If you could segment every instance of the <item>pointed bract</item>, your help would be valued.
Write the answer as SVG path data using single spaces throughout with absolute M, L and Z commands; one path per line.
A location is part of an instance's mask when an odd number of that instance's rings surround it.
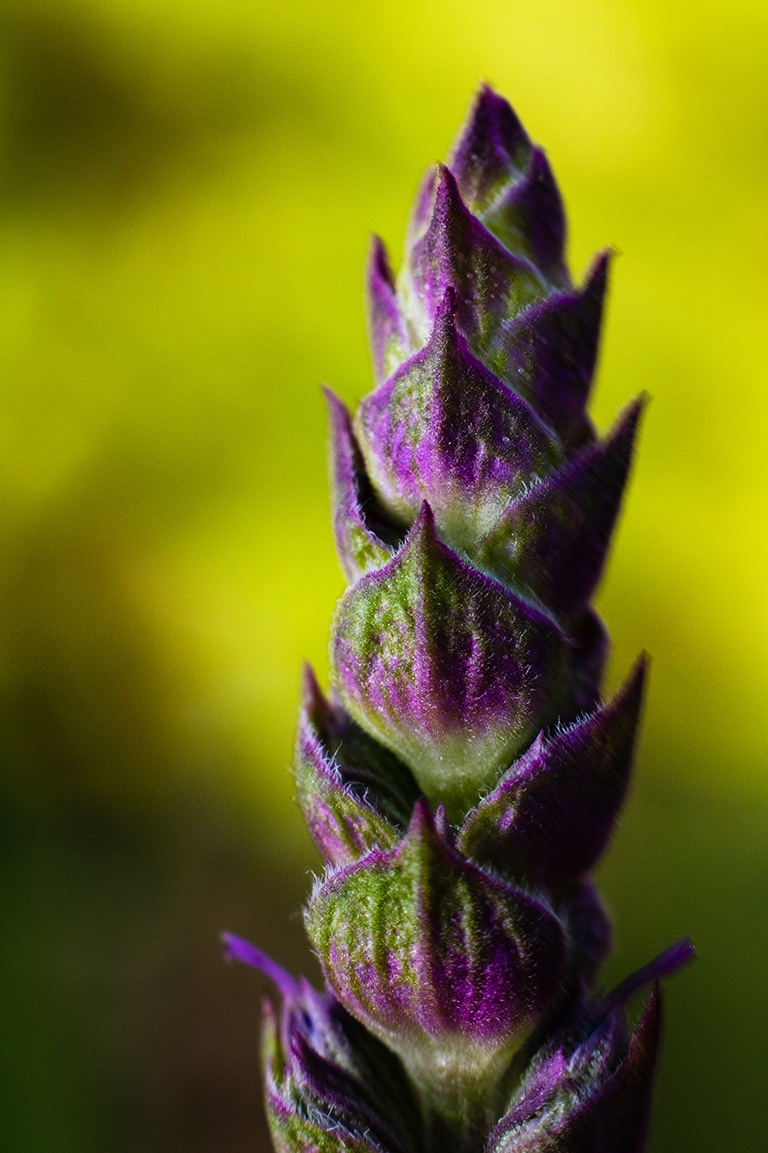
M 447 168 L 439 167 L 430 222 L 424 234 L 414 245 L 410 256 L 409 277 L 404 282 L 409 318 L 424 341 L 428 338 L 438 309 L 448 288 L 456 291 L 458 321 L 463 333 L 476 353 L 482 356 L 502 322 L 517 316 L 525 307 L 547 295 L 546 282 L 527 260 L 512 255 L 467 209 L 462 201 L 454 178 Z
M 567 1039 L 560 1048 L 548 1047 L 548 1053 L 535 1059 L 514 1105 L 489 1137 L 486 1153 L 618 1153 L 640 1153 L 645 1145 L 661 1031 L 661 998 L 658 984 L 642 1013 L 631 1040 L 627 1045 L 623 1009 L 617 1010 L 585 1035 L 579 1044 Z
M 451 544 L 470 550 L 495 522 L 502 510 L 534 481 L 550 472 L 560 459 L 559 446 L 528 405 L 476 360 L 455 324 L 455 290 L 448 289 L 436 315 L 433 332 L 425 348 L 409 360 L 389 379 L 361 402 L 355 420 L 369 475 L 384 506 L 397 519 L 412 523 L 424 499 L 428 500 L 442 535 Z
M 359 580 L 342 598 L 335 619 L 333 652 L 336 684 L 345 706 L 356 721 L 407 763 L 427 796 L 445 804 L 450 817 L 470 807 L 541 725 L 554 718 L 567 656 L 565 640 L 551 620 L 467 564 L 437 540 L 429 507 L 425 504 L 401 552 L 384 568 Z
M 455 178 L 462 197 L 472 212 L 480 213 L 491 204 L 508 184 L 519 180 L 528 166 L 532 148 L 530 139 L 510 105 L 487 85 L 482 85 L 465 124 L 452 148 L 447 164 Z
M 570 288 L 570 280 L 564 261 L 566 226 L 565 212 L 559 190 L 544 152 L 536 146 L 532 152 L 528 168 L 523 179 L 506 190 L 487 211 L 481 214 L 482 223 L 512 252 L 525 257 L 554 285 L 566 290 Z
M 415 1082 L 436 1099 L 448 1094 L 480 1093 L 491 1069 L 495 1075 L 530 1032 L 553 997 L 565 962 L 566 944 L 562 928 L 553 913 L 534 897 L 486 874 L 462 858 L 439 835 L 424 803 L 419 801 L 405 840 L 390 854 L 377 853 L 333 874 L 315 890 L 307 912 L 306 925 L 331 988 L 347 1009 L 400 1055 Z
M 332 706 L 325 699 L 308 666 L 305 672 L 305 690 L 296 748 L 295 773 L 299 801 L 310 832 L 325 861 L 333 865 L 349 864 L 374 848 L 391 849 L 400 839 L 399 821 L 406 825 L 419 792 L 408 769 L 390 752 L 376 743 L 348 717 L 340 706 Z
M 505 873 L 556 886 L 581 875 L 593 866 L 605 848 L 628 787 L 646 671 L 646 661 L 641 658 L 623 689 L 607 704 L 588 717 L 546 739 L 542 734 L 508 771 L 496 787 L 468 816 L 459 835 L 459 849 L 466 854 Z
M 367 1137 L 362 1117 L 358 1127 L 349 1128 L 303 1101 L 288 1070 L 283 1064 L 275 1023 L 267 1003 L 264 1012 L 263 1060 L 265 1071 L 265 1105 L 270 1134 L 277 1153 L 382 1153 L 375 1140 Z
M 531 591 L 557 615 L 570 615 L 584 607 L 598 585 L 629 472 L 635 435 L 643 404 L 642 398 L 630 407 L 607 439 L 588 446 L 554 473 L 509 505 L 477 549 L 477 561 L 505 582 Z
M 311 1107 L 325 1115 L 335 1128 L 343 1128 L 352 1133 L 362 1134 L 378 1148 L 398 1153 L 406 1153 L 411 1144 L 404 1120 L 410 1089 L 402 1067 L 389 1086 L 382 1085 L 383 1062 L 377 1062 L 373 1068 L 354 1074 L 318 1053 L 302 1035 L 298 1033 L 292 1046 L 290 1063 L 292 1080 L 302 1097 Z M 395 1090 L 397 1094 L 387 1110 L 382 1107 L 386 1087 Z M 411 1106 L 411 1121 L 414 1132 L 418 1133 L 417 1109 Z M 380 1044 L 381 1054 L 388 1057 L 393 1067 L 398 1059 Z M 365 1046 L 370 1049 L 373 1039 L 368 1036 Z
M 500 325 L 487 349 L 486 362 L 491 369 L 529 400 L 541 419 L 556 430 L 567 444 L 579 445 L 592 437 L 592 430 L 585 410 L 595 370 L 610 256 L 606 251 L 595 260 L 583 289 L 573 292 L 556 292 L 529 307 L 519 317 Z
M 276 983 L 282 999 L 277 1019 L 269 1000 L 264 1000 L 264 1057 L 267 1087 L 266 1103 L 269 1121 L 278 1149 L 295 1151 L 343 1148 L 389 1150 L 393 1153 L 408 1153 L 418 1140 L 419 1110 L 401 1063 L 387 1047 L 363 1028 L 330 993 L 318 993 L 304 978 L 295 979 L 259 949 L 233 934 L 223 934 L 226 955 L 255 967 Z M 327 1130 L 332 1130 L 341 1138 L 341 1146 L 323 1139 Z
M 353 431 L 351 419 L 345 405 L 327 388 L 325 392 L 331 427 L 330 456 L 331 494 L 336 548 L 345 574 L 351 582 L 364 573 L 381 567 L 391 559 L 394 551 L 376 533 L 374 526 L 386 532 L 381 516 L 377 516 L 377 508 L 366 472 L 362 456 Z
M 268 1121 L 277 1148 L 285 1153 L 308 1153 L 312 1150 L 335 1151 L 406 1153 L 413 1146 L 409 1129 L 418 1133 L 418 1112 L 402 1068 L 386 1047 L 362 1030 L 331 997 L 319 995 L 304 982 L 304 996 L 283 1005 L 279 1035 L 272 1006 L 266 1001 L 263 1050 L 266 1078 L 266 1102 Z

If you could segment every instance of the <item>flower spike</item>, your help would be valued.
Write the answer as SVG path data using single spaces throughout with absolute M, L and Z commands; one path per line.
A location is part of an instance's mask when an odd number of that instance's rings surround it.
M 546 154 L 531 141 L 508 102 L 483 85 L 446 163 L 427 172 L 411 215 L 402 270 L 395 278 L 382 242 L 374 238 L 366 277 L 374 383 L 353 414 L 330 392 L 332 518 L 337 549 L 348 586 L 335 612 L 331 641 L 331 691 L 327 699 L 307 668 L 294 765 L 298 801 L 324 865 L 305 910 L 305 925 L 322 967 L 326 988 L 320 993 L 240 938 L 225 936 L 226 955 L 256 967 L 277 985 L 282 1006 L 265 1008 L 266 1114 L 279 1153 L 644 1153 L 662 1026 L 660 981 L 691 959 L 693 945 L 683 938 L 607 994 L 600 991 L 600 969 L 611 948 L 611 924 L 590 873 L 604 853 L 629 788 L 648 666 L 641 656 L 622 688 L 608 701 L 601 690 L 609 635 L 590 601 L 600 580 L 628 479 L 644 397 L 630 404 L 607 435 L 598 435 L 586 411 L 596 367 L 611 253 L 599 254 L 579 287 L 565 264 L 566 223 L 563 202 Z M 651 981 L 655 986 L 633 1030 L 626 1023 L 626 1000 Z

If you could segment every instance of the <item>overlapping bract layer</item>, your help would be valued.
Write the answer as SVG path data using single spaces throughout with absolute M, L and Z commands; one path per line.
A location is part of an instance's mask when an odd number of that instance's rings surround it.
M 578 1002 L 564 1015 L 532 1056 L 516 1084 L 500 1079 L 501 1115 L 497 1122 L 469 1133 L 472 1140 L 460 1144 L 445 1124 L 446 1116 L 427 1114 L 403 1065 L 393 1053 L 346 1011 L 331 993 L 319 994 L 304 980 L 296 981 L 246 941 L 225 935 L 226 954 L 260 969 L 276 982 L 282 999 L 278 1016 L 266 1000 L 264 1048 L 267 1116 L 278 1153 L 423 1153 L 431 1144 L 493 1153 L 639 1153 L 644 1148 L 661 1032 L 661 996 L 658 979 L 690 957 L 691 945 L 686 940 L 665 953 L 607 997 Z M 649 980 L 656 984 L 633 1032 L 628 1031 L 624 1008 L 627 996 Z M 466 1129 L 466 1104 L 453 1097 Z
M 452 815 L 469 807 L 545 720 L 556 720 L 568 664 L 568 641 L 553 619 L 468 563 L 439 540 L 429 506 L 425 504 L 404 545 L 385 567 L 360 579 L 342 598 L 335 618 L 333 652 L 338 692 L 351 715 L 410 766 L 423 791 L 435 804 L 444 802 Z
M 282 1003 L 278 1021 L 269 1002 L 265 1002 L 265 1026 L 264 1049 L 267 1112 L 274 1143 L 281 1153 L 316 1150 L 326 1153 L 353 1149 L 361 1153 L 377 1150 L 405 1153 L 415 1150 L 420 1121 L 418 1105 L 408 1080 L 396 1057 L 347 1013 L 331 994 L 320 994 L 305 980 L 296 981 L 249 942 L 228 934 L 223 938 L 227 955 L 261 970 L 277 984 Z
M 392 516 L 404 523 L 414 520 L 424 500 L 429 501 L 439 527 L 451 542 L 471 550 L 478 538 L 493 527 L 502 511 L 537 477 L 551 472 L 562 456 L 556 437 L 545 427 L 528 404 L 473 355 L 459 327 L 457 292 L 448 286 L 438 308 L 428 342 L 360 404 L 356 418 L 362 450 L 377 494 Z
M 618 1153 L 639 1153 L 645 1146 L 661 1029 L 661 998 L 658 983 L 641 1016 L 633 1036 L 628 1038 L 623 1005 L 603 1013 L 597 1005 L 583 1008 L 534 1057 L 510 1108 L 491 1133 L 486 1153 Z
M 267 1029 L 267 1105 L 280 1153 L 390 1150 L 394 1153 L 641 1153 L 661 1024 L 659 994 L 654 992 L 633 1035 L 625 1027 L 624 1000 L 637 985 L 668 972 L 690 954 L 687 943 L 661 958 L 610 999 L 594 999 L 594 979 L 610 945 L 610 926 L 588 873 L 604 850 L 628 787 L 645 677 L 644 659 L 610 702 L 599 695 L 608 637 L 589 601 L 599 581 L 627 479 L 643 400 L 630 405 L 607 436 L 598 438 L 585 411 L 597 355 L 610 255 L 599 255 L 581 287 L 573 286 L 564 260 L 565 216 L 551 168 L 504 100 L 484 87 L 447 164 L 430 171 L 416 199 L 401 274 L 396 281 L 382 243 L 374 241 L 368 272 L 369 319 L 376 384 L 353 415 L 328 392 L 335 541 L 349 586 L 333 624 L 331 700 L 308 672 L 296 751 L 296 787 L 309 830 L 327 866 L 310 899 L 305 920 L 330 990 L 322 996 L 282 974 L 251 947 L 231 938 L 229 951 L 276 976 L 284 997 L 281 1030 Z
M 353 1015 L 397 1052 L 427 1101 L 445 1113 L 467 1116 L 495 1094 L 495 1085 L 506 1064 L 556 998 L 566 965 L 567 942 L 563 924 L 546 902 L 481 870 L 460 855 L 435 825 L 423 800 L 419 802 L 403 840 L 389 853 L 373 851 L 348 868 L 334 872 L 315 890 L 307 911 L 307 928 L 334 994 Z

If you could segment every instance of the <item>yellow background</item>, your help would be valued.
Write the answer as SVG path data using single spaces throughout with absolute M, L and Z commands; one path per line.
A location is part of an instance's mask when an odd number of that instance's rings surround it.
M 489 80 L 512 101 L 532 136 L 547 148 L 569 209 L 571 266 L 579 277 L 596 248 L 618 248 L 593 414 L 602 428 L 637 391 L 652 394 L 628 501 L 599 603 L 616 642 L 608 686 L 616 685 L 641 647 L 653 654 L 651 689 L 634 793 L 600 877 L 617 921 L 617 951 L 605 979 L 614 980 L 684 933 L 695 935 L 699 961 L 668 985 L 669 1024 L 652 1151 L 761 1149 L 766 1140 L 768 885 L 768 560 L 765 426 L 768 404 L 768 7 L 763 0 L 703 0 L 698 4 L 637 0 L 427 0 L 317 4 L 286 0 L 3 0 L 0 4 L 0 532 L 0 691 L 3 1034 L 3 1077 L 13 1152 L 244 1151 L 264 1143 L 258 1103 L 258 976 L 220 968 L 216 932 L 226 927 L 258 939 L 285 963 L 314 972 L 296 914 L 317 862 L 293 802 L 289 767 L 301 659 L 326 676 L 328 619 L 342 587 L 328 528 L 322 381 L 353 402 L 371 387 L 361 292 L 369 231 L 382 233 L 398 262 L 407 210 L 424 167 L 444 155 L 480 80 Z

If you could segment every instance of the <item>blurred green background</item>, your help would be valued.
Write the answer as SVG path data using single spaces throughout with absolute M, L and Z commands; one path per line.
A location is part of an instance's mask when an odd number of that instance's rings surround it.
M 328 532 L 322 380 L 352 402 L 370 387 L 361 280 L 370 229 L 382 234 L 398 257 L 409 203 L 425 165 L 444 155 L 479 81 L 487 78 L 512 100 L 534 138 L 546 145 L 570 209 L 572 266 L 579 277 L 594 250 L 609 243 L 619 249 L 593 413 L 604 428 L 627 398 L 645 388 L 654 396 L 601 604 L 615 641 L 610 688 L 643 646 L 653 654 L 652 685 L 635 789 L 600 878 L 616 918 L 617 948 L 605 980 L 616 979 L 685 932 L 697 939 L 698 964 L 668 985 L 669 1022 L 652 1151 L 742 1151 L 766 1147 L 768 884 L 768 563 L 765 425 L 768 408 L 768 9 L 763 0 L 537 0 L 356 0 L 326 6 L 293 0 L 3 0 L 0 4 L 0 358 L 2 362 L 0 623 L 2 1094 L 4 1144 L 15 1153 L 162 1153 L 265 1150 L 258 1068 L 259 976 L 221 965 L 216 933 L 226 927 L 257 940 L 290 967 L 315 972 L 297 913 L 317 862 L 293 801 L 289 770 L 301 659 L 310 658 L 325 678 L 328 619 L 342 585 Z

